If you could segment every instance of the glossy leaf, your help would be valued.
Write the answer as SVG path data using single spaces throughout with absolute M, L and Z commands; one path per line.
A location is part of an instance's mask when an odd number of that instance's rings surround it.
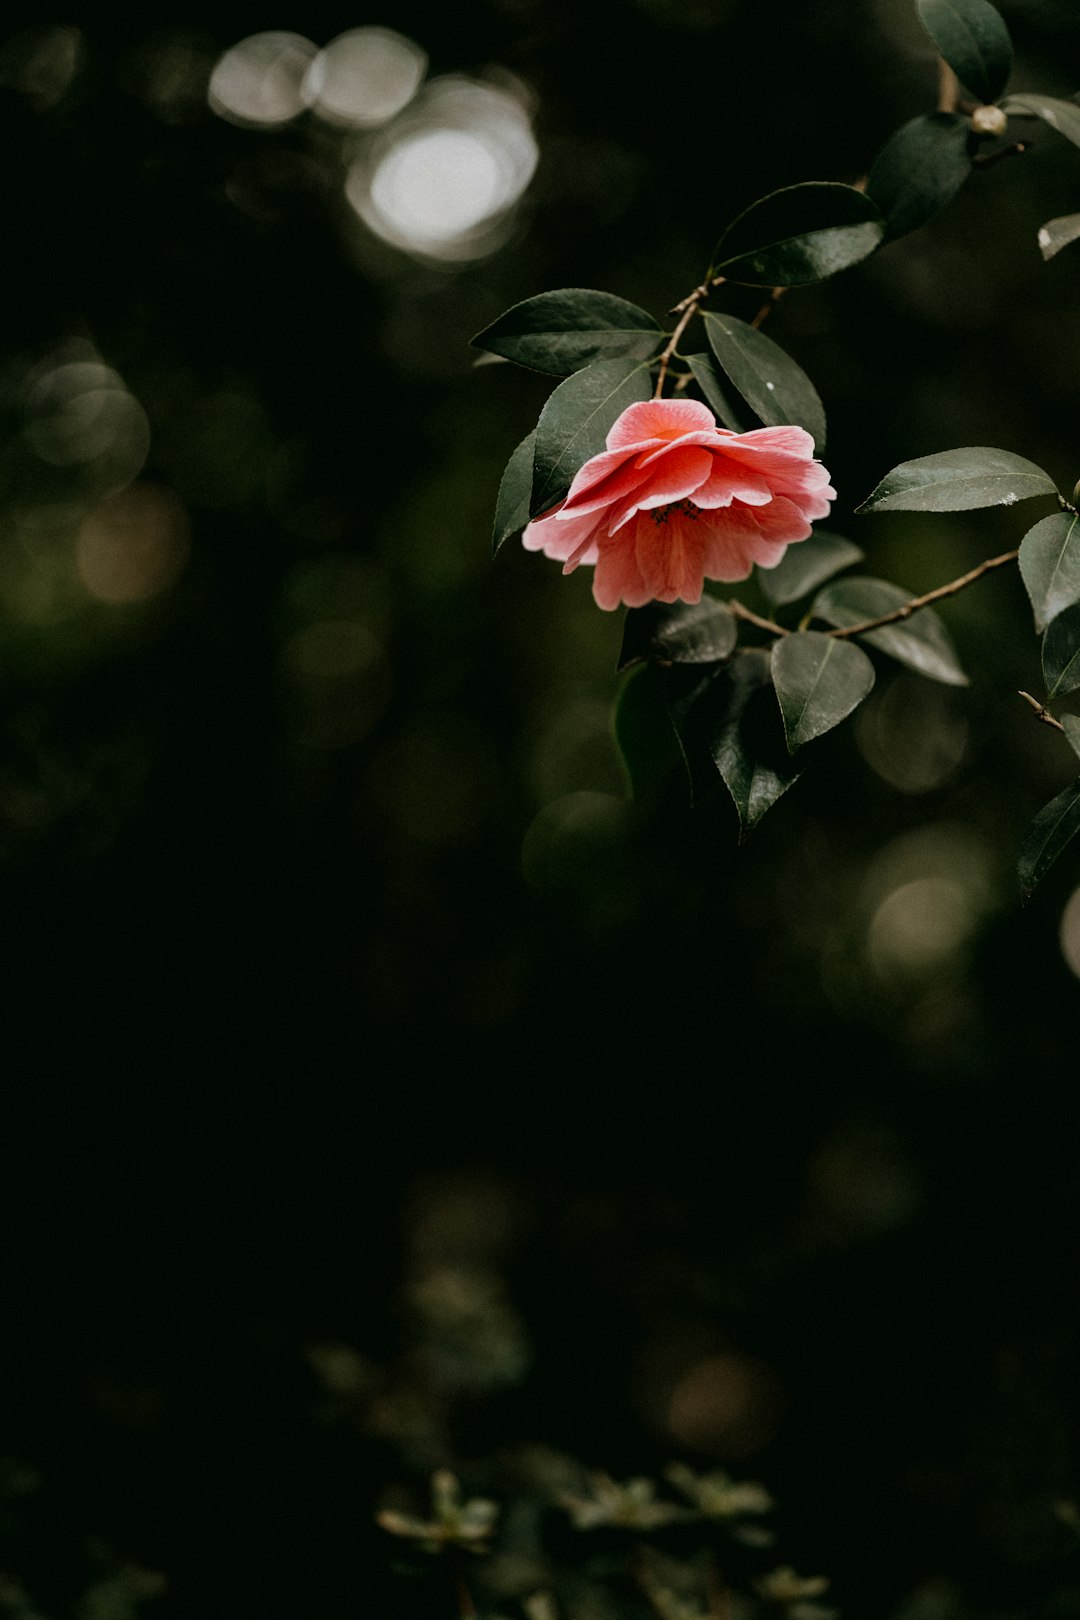
M 1034 526 L 1023 539 L 1019 552 L 1019 569 L 1033 609 L 1036 629 L 1040 631 L 1063 610 L 1080 600 L 1080 519 L 1075 513 L 1059 512 L 1046 517 Z
M 722 668 L 697 701 L 691 713 L 710 755 L 731 796 L 739 817 L 741 839 L 750 833 L 766 812 L 796 780 L 801 770 L 791 760 L 786 747 L 781 720 L 772 694 L 768 654 L 759 648 L 744 651 Z
M 1048 700 L 1066 695 L 1080 687 L 1080 602 L 1060 613 L 1050 622 L 1043 638 L 1042 649 L 1042 666 Z
M 875 673 L 870 658 L 854 643 L 814 631 L 803 631 L 781 638 L 773 646 L 771 658 L 772 677 L 782 715 L 788 746 L 791 752 L 841 723 L 873 688 Z
M 857 263 L 873 252 L 883 238 L 883 225 L 878 207 L 865 193 L 850 186 L 828 182 L 811 182 L 783 188 L 750 205 L 724 232 L 714 254 L 713 270 L 729 280 L 764 287 L 800 285 L 820 281 Z
M 699 603 L 652 604 L 627 611 L 618 669 L 622 670 L 639 660 L 650 659 L 666 663 L 703 664 L 722 661 L 730 655 L 736 644 L 737 628 L 734 616 L 722 603 L 711 597 L 703 597 Z
M 1075 145 L 1080 146 L 1080 104 L 1031 93 L 1011 96 L 1003 104 L 1003 109 L 1006 113 L 1038 117 Z
M 627 359 L 601 361 L 571 375 L 552 392 L 541 414 L 536 433 L 530 514 L 546 512 L 564 496 L 574 475 L 585 462 L 605 448 L 606 435 L 624 409 L 651 396 L 650 375 L 647 362 Z
M 863 639 L 882 652 L 931 679 L 947 684 L 959 686 L 968 684 L 951 639 L 941 618 L 931 608 L 921 608 L 906 618 L 861 634 Z M 910 600 L 909 593 L 888 581 L 857 576 L 834 582 L 819 593 L 812 606 L 812 616 L 838 627 L 853 626 L 897 610 Z
M 535 370 L 567 376 L 587 365 L 605 359 L 650 357 L 660 346 L 663 335 L 657 322 L 645 311 L 620 298 L 604 292 L 572 288 L 540 294 L 513 306 L 471 341 L 473 346 Z
M 525 527 L 529 520 L 536 429 L 534 429 L 515 449 L 503 473 L 497 494 L 493 539 L 493 555 L 497 553 L 506 540 Z
M 969 121 L 957 114 L 937 113 L 916 117 L 901 127 L 878 153 L 868 177 L 867 190 L 885 216 L 885 240 L 890 240 L 917 229 L 940 211 L 960 189 L 972 170 Z
M 701 353 L 689 356 L 688 361 L 691 371 L 708 404 L 722 425 L 736 432 L 745 432 L 760 424 L 749 417 L 745 402 L 737 395 L 719 371 L 710 355 Z
M 903 463 L 890 472 L 856 511 L 863 513 L 896 510 L 940 512 L 966 510 L 994 505 L 1011 505 L 1023 499 L 1055 493 L 1055 486 L 1046 473 L 1034 464 L 1010 452 L 988 447 L 969 447 L 935 454 Z
M 614 716 L 615 737 L 629 778 L 633 796 L 639 798 L 682 762 L 681 749 L 668 709 L 659 672 L 647 666 L 633 672 L 623 686 L 617 699 Z
M 999 12 L 986 0 L 917 0 L 918 16 L 938 50 L 962 84 L 983 103 L 993 102 L 1002 94 L 1012 69 L 1013 49 L 1007 27 Z
M 782 348 L 766 335 L 732 316 L 706 312 L 704 320 L 710 346 L 721 370 L 766 425 L 796 424 L 806 429 L 812 436 L 819 454 L 824 447 L 826 424 L 822 403 L 810 379 Z
M 1023 841 L 1018 860 L 1017 873 L 1021 888 L 1025 896 L 1030 894 L 1080 829 L 1080 777 L 1040 811 L 1028 829 Z
M 842 569 L 862 560 L 864 554 L 856 545 L 844 538 L 823 530 L 816 530 L 807 540 L 791 544 L 778 565 L 771 569 L 757 568 L 757 580 L 768 599 L 775 607 L 796 601 L 811 592 Z
M 1051 219 L 1039 229 L 1037 236 L 1038 243 L 1043 259 L 1048 261 L 1064 248 L 1080 237 L 1080 214 L 1072 214 Z

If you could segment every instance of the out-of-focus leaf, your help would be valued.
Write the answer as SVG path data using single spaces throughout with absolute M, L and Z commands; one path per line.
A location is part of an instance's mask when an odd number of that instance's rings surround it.
M 651 391 L 648 363 L 640 360 L 614 359 L 595 363 L 571 375 L 554 390 L 541 413 L 536 432 L 530 516 L 545 512 L 564 495 L 575 474 L 584 463 L 605 448 L 606 435 L 624 409 L 649 397 Z
M 758 648 L 744 651 L 720 669 L 695 702 L 689 718 L 700 735 L 735 804 L 740 824 L 740 839 L 747 837 L 763 816 L 801 774 L 787 752 L 779 711 L 772 696 L 768 653 Z
M 503 473 L 497 496 L 493 537 L 493 555 L 497 553 L 504 542 L 528 523 L 530 515 L 530 497 L 532 485 L 534 452 L 536 433 L 535 428 L 515 449 Z
M 1036 629 L 1040 631 L 1063 610 L 1080 600 L 1080 518 L 1075 513 L 1059 512 L 1046 517 L 1034 526 L 1023 539 L 1019 552 L 1020 572 L 1032 605 Z
M 826 425 L 822 402 L 808 376 L 774 341 L 748 324 L 729 315 L 706 312 L 704 319 L 709 342 L 720 368 L 754 411 L 766 425 L 794 424 L 805 428 L 811 435 L 819 452 L 824 448 Z
M 1002 106 L 1005 113 L 1038 117 L 1075 145 L 1080 146 L 1080 104 L 1031 93 L 1009 96 Z
M 925 676 L 945 684 L 961 686 L 968 683 L 945 625 L 931 608 L 921 608 L 906 618 L 863 634 L 863 639 L 871 645 Z M 812 615 L 838 627 L 848 627 L 882 616 L 904 606 L 911 597 L 903 589 L 887 581 L 858 576 L 834 582 L 817 595 L 812 606 Z
M 757 577 L 764 594 L 775 607 L 795 601 L 808 594 L 842 569 L 862 560 L 864 554 L 856 545 L 844 538 L 822 530 L 816 530 L 807 540 L 791 544 L 779 563 L 772 569 L 757 568 Z
M 772 676 L 783 719 L 789 750 L 794 750 L 835 727 L 853 711 L 872 689 L 876 675 L 870 659 L 856 644 L 818 632 L 806 631 L 780 638 L 773 646 L 771 657 Z
M 1047 695 L 1050 700 L 1066 695 L 1080 687 L 1080 602 L 1060 613 L 1051 620 L 1043 637 L 1042 650 L 1042 666 Z
M 999 12 L 986 0 L 917 0 L 917 9 L 921 22 L 941 54 L 964 86 L 984 103 L 993 102 L 1002 94 L 1012 69 L 1013 49 L 1008 30 Z
M 820 281 L 861 261 L 873 252 L 883 238 L 883 225 L 878 207 L 866 194 L 850 186 L 828 182 L 809 182 L 783 188 L 751 204 L 725 231 L 715 250 L 713 270 L 729 280 L 764 287 L 800 285 Z
M 1021 888 L 1025 896 L 1030 894 L 1080 829 L 1080 777 L 1044 807 L 1033 820 L 1023 840 L 1018 860 L 1017 873 Z
M 540 294 L 513 306 L 471 341 L 473 346 L 536 370 L 566 376 L 587 365 L 605 359 L 650 357 L 659 348 L 663 335 L 657 322 L 645 310 L 606 292 L 572 288 Z
M 698 604 L 678 603 L 670 605 L 655 603 L 627 611 L 618 669 L 622 670 L 639 661 L 652 659 L 667 663 L 702 664 L 721 661 L 729 656 L 736 644 L 737 628 L 734 616 L 721 602 L 705 596 Z
M 1051 219 L 1040 228 L 1037 235 L 1038 244 L 1043 258 L 1048 261 L 1064 248 L 1080 237 L 1080 214 L 1072 214 Z
M 936 215 L 959 190 L 972 170 L 969 121 L 954 113 L 937 113 L 915 117 L 894 134 L 874 159 L 866 188 L 885 216 L 885 240 L 890 240 L 914 230 Z
M 710 355 L 700 353 L 687 357 L 690 369 L 706 400 L 722 425 L 736 432 L 744 432 L 759 424 L 747 417 L 745 404 L 728 386 L 726 380 L 719 372 Z
M 1074 753 L 1080 756 L 1080 716 L 1066 714 L 1061 716 L 1061 722 L 1067 740 L 1072 748 Z
M 1055 493 L 1055 486 L 1046 473 L 1034 464 L 1010 452 L 988 447 L 969 447 L 935 454 L 900 464 L 886 476 L 856 511 L 863 513 L 897 510 L 942 512 L 965 510 L 994 505 L 1011 505 L 1023 499 Z
M 616 703 L 614 721 L 616 740 L 629 777 L 633 796 L 639 798 L 684 760 L 665 698 L 663 684 L 658 671 L 648 665 L 632 672 L 622 687 Z

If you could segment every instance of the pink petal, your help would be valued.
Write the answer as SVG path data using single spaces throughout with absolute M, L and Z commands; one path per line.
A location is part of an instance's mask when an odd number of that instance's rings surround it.
M 580 550 L 581 545 L 592 537 L 599 526 L 597 516 L 592 513 L 565 521 L 561 520 L 561 505 L 531 521 L 523 531 L 522 546 L 531 551 L 542 551 L 546 556 L 565 562 Z M 577 559 L 581 562 L 591 562 L 596 559 L 586 552 Z
M 720 451 L 713 455 L 711 475 L 694 493 L 694 504 L 703 509 L 728 505 L 735 499 L 751 505 L 764 505 L 772 500 L 774 492 L 768 479 L 757 470 L 744 467 L 734 458 Z
M 643 606 L 651 600 L 652 593 L 642 577 L 636 558 L 635 551 L 630 535 L 601 548 L 597 562 L 593 584 L 594 599 L 602 609 L 611 610 L 623 603 L 629 607 Z
M 713 466 L 713 459 L 708 450 L 696 447 L 685 448 L 679 443 L 671 447 L 662 457 L 651 460 L 647 483 L 632 499 L 639 509 L 656 508 L 691 496 L 709 479 Z
M 638 566 L 653 599 L 669 603 L 679 599 L 691 603 L 700 601 L 704 578 L 705 534 L 696 515 L 676 509 L 660 517 L 641 513 L 636 520 L 632 529 Z
M 693 400 L 655 399 L 645 402 L 635 403 L 626 408 L 608 433 L 606 442 L 609 451 L 624 448 L 652 439 L 671 440 L 696 430 L 716 430 L 716 422 L 712 412 L 703 404 Z

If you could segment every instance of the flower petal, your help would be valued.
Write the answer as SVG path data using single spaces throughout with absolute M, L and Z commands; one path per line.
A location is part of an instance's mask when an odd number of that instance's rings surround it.
M 652 592 L 641 575 L 631 537 L 623 534 L 618 541 L 608 543 L 600 549 L 593 582 L 593 597 L 602 609 L 611 610 L 623 603 L 629 607 L 642 607 L 652 599 Z
M 638 566 L 653 599 L 670 603 L 678 599 L 690 603 L 700 601 L 705 576 L 704 565 L 706 536 L 698 516 L 676 507 L 665 513 L 639 514 L 631 529 Z
M 622 413 L 609 432 L 606 441 L 609 451 L 629 447 L 651 439 L 672 440 L 695 430 L 716 430 L 716 419 L 706 405 L 693 400 L 655 399 L 632 404 Z
M 562 506 L 553 509 L 530 522 L 522 534 L 522 544 L 526 550 L 543 552 L 548 557 L 565 562 L 573 556 L 596 532 L 599 526 L 598 514 L 590 513 L 563 521 L 560 517 Z M 577 558 L 577 562 L 594 562 L 595 558 L 586 552 Z

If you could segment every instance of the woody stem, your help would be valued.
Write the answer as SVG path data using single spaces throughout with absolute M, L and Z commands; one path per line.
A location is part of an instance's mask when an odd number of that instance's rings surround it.
M 987 560 L 958 578 L 946 584 L 908 601 L 889 613 L 848 626 L 834 628 L 825 633 L 837 639 L 846 639 L 910 617 L 920 609 L 935 601 L 956 594 L 988 572 L 1017 559 L 1019 552 L 1017 548 Z
M 676 351 L 679 340 L 687 326 L 712 288 L 722 283 L 725 278 L 717 276 L 705 280 L 675 306 L 674 311 L 679 317 L 675 328 L 659 358 L 659 369 L 653 397 L 660 399 L 670 362 Z

